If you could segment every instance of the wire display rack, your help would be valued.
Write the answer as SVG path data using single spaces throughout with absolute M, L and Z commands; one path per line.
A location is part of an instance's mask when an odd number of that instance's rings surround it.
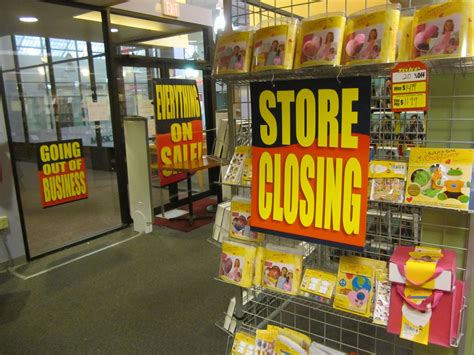
M 238 145 L 251 145 L 251 113 L 250 82 L 265 81 L 370 76 L 372 80 L 372 97 L 370 125 L 371 145 L 375 147 L 374 159 L 407 161 L 409 148 L 417 147 L 474 148 L 474 58 L 462 58 L 425 61 L 429 71 L 429 111 L 392 113 L 390 109 L 390 93 L 386 85 L 393 63 L 347 67 L 323 67 L 307 68 L 296 71 L 275 71 L 214 77 L 215 81 L 227 88 L 227 96 L 231 151 Z M 457 278 L 465 281 L 465 301 L 462 310 L 460 337 L 451 344 L 458 354 L 465 354 L 471 340 L 464 336 L 467 326 L 466 308 L 469 302 L 474 256 L 474 217 L 472 213 L 429 207 L 410 206 L 403 204 L 368 201 L 366 245 L 362 253 L 354 252 L 307 242 L 304 264 L 336 272 L 340 256 L 355 255 L 388 261 L 396 245 L 412 246 L 421 244 L 455 251 L 457 255 Z M 385 327 L 373 324 L 370 319 L 335 310 L 329 305 L 301 296 L 290 296 L 256 287 L 246 290 L 239 289 L 234 315 L 238 321 L 237 329 L 254 332 L 271 324 L 289 327 L 309 335 L 313 340 L 342 351 L 363 354 L 416 354 L 416 345 L 387 333 Z M 289 0 L 282 2 L 285 6 L 278 6 L 277 1 L 230 0 L 225 2 L 227 16 L 234 25 L 254 25 L 260 22 L 286 16 L 299 18 L 314 15 L 314 11 L 331 12 L 341 9 L 333 9 L 330 1 L 305 1 Z M 267 235 L 267 242 L 286 245 L 296 242 L 283 238 Z M 232 195 L 249 195 L 249 188 L 233 186 Z M 348 14 L 358 10 L 346 0 L 343 9 Z M 365 1 L 364 8 L 390 2 L 380 1 Z M 226 331 L 229 337 L 228 353 L 232 344 L 232 333 Z

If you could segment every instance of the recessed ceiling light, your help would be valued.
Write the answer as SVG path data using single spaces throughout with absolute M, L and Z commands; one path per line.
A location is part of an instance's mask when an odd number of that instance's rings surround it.
M 120 31 L 116 28 L 111 28 L 111 30 L 109 30 L 113 33 L 116 33 Z
M 32 23 L 37 22 L 38 20 L 38 18 L 30 16 L 22 16 L 24 17 L 19 17 L 19 19 L 21 22 Z

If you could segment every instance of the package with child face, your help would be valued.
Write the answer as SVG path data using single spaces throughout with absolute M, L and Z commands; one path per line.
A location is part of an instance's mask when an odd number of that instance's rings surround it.
M 222 280 L 247 288 L 251 287 L 254 273 L 254 267 L 256 252 L 256 247 L 242 243 L 227 241 L 222 242 L 222 250 L 219 271 L 219 276 Z
M 295 69 L 313 66 L 326 65 L 339 65 L 341 56 L 343 35 L 346 19 L 343 13 L 329 13 L 326 15 L 312 17 L 302 20 L 298 32 L 295 59 Z
M 250 221 L 251 223 L 251 200 L 246 198 L 240 197 L 233 197 L 231 204 L 231 215 L 229 231 L 230 231 L 230 237 L 233 238 L 247 241 L 261 243 L 264 239 L 264 234 L 256 232 L 251 230 Z
M 403 162 L 379 160 L 372 160 L 369 164 L 369 172 L 370 200 L 398 203 L 402 203 L 404 199 L 405 184 L 407 171 L 407 164 Z
M 217 42 L 215 48 L 215 52 L 213 68 L 213 74 L 217 75 L 243 73 L 249 73 L 252 55 L 254 30 L 242 28 L 230 31 L 222 32 L 218 34 Z
M 467 0 L 454 0 L 438 4 L 422 7 L 415 12 L 413 24 L 413 34 L 411 50 L 411 59 L 420 58 L 424 59 L 435 58 L 464 57 L 462 56 L 472 55 L 472 19 L 474 2 Z
M 297 20 L 292 18 L 279 18 L 263 22 L 255 34 L 255 40 L 252 67 L 253 72 L 268 70 L 292 70 L 293 66 L 297 26 Z
M 386 270 L 386 262 L 360 257 L 346 256 L 342 256 L 340 260 L 333 306 L 336 309 L 342 310 L 365 317 L 371 317 L 373 314 L 373 301 L 375 290 L 375 275 L 377 270 Z
M 396 44 L 400 14 L 400 4 L 392 4 L 390 5 L 378 6 L 358 12 L 350 16 L 347 20 L 345 32 L 341 63 L 347 65 L 351 65 L 392 62 L 395 60 Z
M 294 295 L 298 294 L 299 286 L 301 279 L 303 255 L 304 251 L 299 248 L 293 248 L 270 244 L 267 243 L 264 254 L 263 265 L 262 286 L 269 289 L 285 293 Z

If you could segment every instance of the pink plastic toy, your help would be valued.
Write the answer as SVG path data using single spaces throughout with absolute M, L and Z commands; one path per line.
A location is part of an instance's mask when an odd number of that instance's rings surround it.
M 420 51 L 424 52 L 428 52 L 429 48 L 429 44 L 428 43 L 430 39 L 438 36 L 439 30 L 437 26 L 435 25 L 428 25 L 425 30 L 420 32 L 415 36 L 414 43 L 415 48 Z
M 365 41 L 365 35 L 362 33 L 356 35 L 353 39 L 349 40 L 346 46 L 346 51 L 347 55 L 353 58 L 359 53 L 362 48 Z
M 322 42 L 322 38 L 319 36 L 314 36 L 311 40 L 304 43 L 303 48 L 303 53 L 306 57 L 310 58 L 314 58 L 319 50 L 321 46 Z

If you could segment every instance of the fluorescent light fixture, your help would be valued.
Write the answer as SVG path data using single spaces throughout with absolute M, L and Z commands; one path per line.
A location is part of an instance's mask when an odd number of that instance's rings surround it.
M 119 32 L 119 29 L 115 28 L 111 28 L 111 30 L 109 30 L 113 33 L 115 33 Z
M 38 18 L 31 16 L 23 16 L 19 17 L 19 19 L 21 22 L 29 23 L 33 23 L 38 22 Z

